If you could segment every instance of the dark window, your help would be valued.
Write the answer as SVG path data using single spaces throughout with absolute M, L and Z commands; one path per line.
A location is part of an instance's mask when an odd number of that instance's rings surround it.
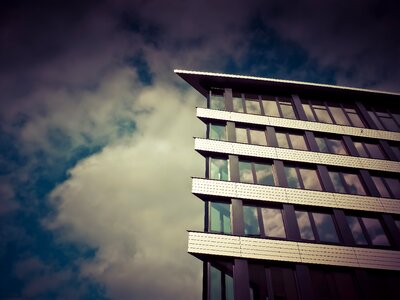
M 288 183 L 288 187 L 295 188 L 301 188 L 315 190 L 323 190 L 318 176 L 317 170 L 309 168 L 289 166 L 285 166 L 284 169 L 286 177 Z
M 399 115 L 400 114 L 391 112 L 389 109 L 385 110 L 376 111 L 376 110 L 372 108 L 368 110 L 368 113 L 373 120 L 376 125 L 378 129 L 384 130 L 395 131 L 400 131 L 400 122 Z
M 210 202 L 210 230 L 211 232 L 215 232 L 229 234 L 231 233 L 231 221 L 230 204 L 226 203 Z
M 273 299 L 271 294 L 271 299 L 281 300 L 290 299 L 296 300 L 298 299 L 296 278 L 293 270 L 289 268 L 275 267 L 270 267 L 267 273 L 269 270 L 272 283 L 272 289 Z
M 400 147 L 397 145 L 390 145 L 390 147 L 394 154 L 397 161 L 400 161 Z
M 320 137 L 316 136 L 316 141 L 320 151 L 322 152 L 336 154 L 340 154 L 347 155 L 348 153 L 345 147 L 343 142 L 340 138 L 326 137 Z
M 217 90 L 212 90 L 210 93 L 209 107 L 210 109 L 221 110 L 225 110 L 225 101 L 223 95 L 223 91 Z
M 308 212 L 302 211 L 296 211 L 295 213 L 296 215 L 297 223 L 299 227 L 301 238 L 307 240 L 315 240 L 315 237 L 312 228 L 310 218 Z
M 242 143 L 247 143 L 266 146 L 267 144 L 266 131 L 261 129 L 249 129 L 238 127 L 235 128 L 236 132 L 236 141 Z
M 386 235 L 382 225 L 379 219 L 375 218 L 370 218 L 364 217 L 362 218 L 361 218 L 371 241 L 372 245 L 385 246 L 386 246 L 390 245 L 389 241 Z
M 225 125 L 217 124 L 211 124 L 213 123 L 209 124 L 209 138 L 212 139 L 216 140 L 220 140 L 224 141 L 227 140 L 226 133 L 226 127 Z
M 299 211 L 295 211 L 297 222 L 299 227 L 301 238 L 307 240 L 315 240 L 319 242 L 337 243 L 339 240 L 333 218 L 331 214 L 318 212 L 313 212 Z
M 209 176 L 210 179 L 225 180 L 229 180 L 229 175 L 228 160 L 226 159 L 213 158 L 209 158 L 210 163 Z
M 234 298 L 233 280 L 232 273 L 232 267 L 229 268 L 229 272 L 221 266 L 217 267 L 209 264 L 209 277 L 210 275 L 209 283 L 210 287 L 209 290 L 210 300 L 233 300 Z
M 346 172 L 339 172 L 329 171 L 329 175 L 334 186 L 335 191 L 339 193 L 346 193 L 362 195 L 366 195 L 366 193 L 364 187 L 358 174 Z
M 359 154 L 359 156 L 369 158 L 381 159 L 385 159 L 386 157 L 381 147 L 378 143 L 367 142 L 363 142 L 355 141 L 354 144 Z
M 358 218 L 354 216 L 346 216 L 347 223 L 350 229 L 356 244 L 361 245 L 367 245 L 367 241 L 365 237 L 365 235 L 360 224 L 360 222 Z
M 400 181 L 398 178 L 388 177 L 376 176 L 372 176 L 372 179 L 382 198 L 383 197 L 400 199 Z

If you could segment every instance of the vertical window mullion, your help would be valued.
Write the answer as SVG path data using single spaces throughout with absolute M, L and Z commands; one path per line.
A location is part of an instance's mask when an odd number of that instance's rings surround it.
M 344 113 L 345 116 L 351 126 L 355 126 L 351 119 L 348 115 L 348 113 L 344 107 L 343 108 L 343 104 L 340 104 L 340 107 Z
M 372 241 L 366 228 L 362 219 L 362 218 L 357 216 L 357 218 L 360 224 L 360 226 L 362 230 L 366 240 L 369 246 L 373 246 Z
M 246 113 L 247 113 L 246 103 L 244 94 L 242 93 L 240 94 L 241 96 L 243 108 L 243 112 Z
M 314 234 L 315 240 L 317 243 L 321 242 L 315 222 L 313 217 L 312 212 L 308 211 L 307 211 L 307 213 L 309 217 L 311 226 Z
M 253 162 L 251 162 L 251 167 L 253 178 L 254 183 L 257 184 L 258 184 L 258 182 L 256 174 L 255 166 Z
M 280 103 L 279 102 L 279 97 L 275 97 L 275 101 L 277 106 L 280 117 L 283 118 L 283 114 Z
M 294 149 L 290 138 L 290 134 L 289 133 L 285 133 L 286 138 L 290 149 Z
M 320 122 L 318 118 L 316 112 L 315 114 L 314 106 L 313 106 L 311 101 L 309 100 L 307 100 L 307 104 L 308 104 L 313 115 L 315 120 L 318 122 Z
M 350 191 L 349 187 L 342 173 L 343 172 L 338 171 L 337 172 L 339 175 L 339 177 L 342 182 L 342 184 L 346 191 L 346 194 L 351 194 Z
M 263 215 L 262 217 L 261 207 L 257 207 L 257 212 L 259 225 L 260 235 L 262 237 L 266 237 L 266 234 L 264 228 Z
M 326 101 L 323 102 L 326 108 L 326 110 L 333 123 L 331 124 L 336 124 L 337 126 L 337 123 L 334 117 L 333 118 L 333 114 L 332 114 Z
M 248 144 L 252 144 L 250 132 L 250 130 L 247 126 L 246 128 L 246 132 Z
M 302 189 L 305 189 L 304 182 L 303 184 L 303 179 L 299 170 L 299 167 L 295 166 L 297 167 L 293 167 L 295 168 L 298 179 L 298 183 L 299 182 Z
M 260 111 L 261 115 L 265 115 L 264 116 L 266 115 L 264 109 L 263 102 L 262 104 L 262 99 L 260 95 L 258 95 L 258 100 L 260 107 Z

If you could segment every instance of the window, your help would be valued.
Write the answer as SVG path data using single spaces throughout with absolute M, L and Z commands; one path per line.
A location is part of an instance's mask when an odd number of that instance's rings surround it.
M 346 149 L 342 140 L 343 139 L 337 138 L 329 137 L 318 137 L 318 136 L 315 138 L 320 152 L 335 154 L 340 154 L 347 155 L 348 153 Z
M 258 216 L 257 207 L 251 206 L 243 206 L 244 223 L 244 227 L 245 235 L 254 235 L 259 236 L 260 234 L 260 230 Z
M 224 141 L 227 140 L 226 133 L 226 127 L 225 125 L 217 124 L 211 124 L 213 123 L 209 124 L 209 138 L 212 139 L 216 140 L 220 140 Z
M 244 128 L 237 127 L 235 128 L 236 134 L 236 142 L 243 143 L 248 143 L 247 130 L 248 129 Z
M 377 143 L 355 141 L 354 144 L 358 152 L 359 156 L 369 158 L 381 159 L 385 159 L 386 157 L 379 144 Z
M 230 204 L 226 203 L 210 202 L 210 230 L 211 232 L 215 232 L 229 234 L 231 233 L 231 221 Z
M 300 211 L 296 210 L 295 212 L 297 221 L 299 227 L 300 233 L 301 238 L 307 240 L 315 240 L 318 242 L 322 242 L 335 243 L 339 242 L 338 236 L 332 215 L 327 213 L 316 212 L 312 212 Z
M 296 119 L 296 117 L 291 100 L 288 98 L 281 97 L 263 96 L 262 103 L 265 115 L 275 117 L 280 117 L 285 118 Z
M 352 216 L 346 216 L 346 220 L 356 244 L 361 245 L 367 245 L 367 241 L 365 237 L 365 235 L 362 228 L 360 224 L 360 220 L 356 217 Z
M 234 298 L 233 280 L 232 273 L 232 263 L 228 268 L 221 266 L 215 267 L 217 266 L 209 265 L 209 275 L 210 277 L 209 282 L 210 286 L 209 290 L 210 300 L 233 300 Z M 227 266 L 227 263 L 223 264 Z
M 210 93 L 209 103 L 209 107 L 210 109 L 221 110 L 225 110 L 225 102 L 222 90 L 212 90 Z
M 273 208 L 261 208 L 263 222 L 265 235 L 268 237 L 271 237 L 286 238 L 286 234 L 285 232 L 283 220 L 282 213 L 281 209 Z
M 266 116 L 279 117 L 281 117 L 280 116 L 277 103 L 274 97 L 268 97 L 270 98 L 263 99 L 262 102 L 264 111 Z
M 334 187 L 335 191 L 339 193 L 346 193 L 362 195 L 366 195 L 366 192 L 362 183 L 358 175 L 354 173 L 340 172 L 329 171 L 329 175 Z
M 378 218 L 368 217 L 346 216 L 346 220 L 349 227 L 352 233 L 354 240 L 357 245 L 362 245 L 385 246 L 389 246 L 390 243 L 382 225 L 382 224 Z
M 228 161 L 227 159 L 209 158 L 210 164 L 209 177 L 210 179 L 225 180 L 229 180 L 229 174 Z
M 236 141 L 242 143 L 249 143 L 257 145 L 262 145 L 266 146 L 267 144 L 266 134 L 265 130 L 259 129 L 249 129 L 238 127 L 235 128 L 236 134 Z
M 288 166 L 285 166 L 284 169 L 288 185 L 288 187 L 295 188 L 299 188 L 315 190 L 323 190 L 318 176 L 317 170 L 309 168 Z
M 246 108 L 246 112 L 250 114 L 261 114 L 261 108 L 260 103 L 258 99 L 247 99 L 245 100 Z
M 273 172 L 272 168 L 272 164 L 264 163 L 254 163 L 242 161 L 239 161 L 239 168 L 240 182 L 251 183 L 255 183 L 265 185 L 269 185 L 273 186 L 274 184 Z
M 243 101 L 241 95 L 239 96 L 234 96 L 233 99 L 233 111 L 243 113 L 244 111 Z
M 400 199 L 400 180 L 396 178 L 391 177 L 371 176 L 373 181 L 381 196 L 382 197 L 391 198 L 395 198 Z
M 395 156 L 395 160 L 400 161 L 400 146 L 396 145 L 390 145 L 390 147 Z
M 376 111 L 375 109 L 371 108 L 368 111 L 368 113 L 374 122 L 378 129 L 384 130 L 395 131 L 400 131 L 400 114 L 395 112 L 391 112 L 389 109 L 385 110 Z
M 308 149 L 305 138 L 302 134 L 294 133 L 287 133 L 277 132 L 276 135 L 278 143 L 278 146 L 284 148 L 288 148 L 300 150 L 308 150 Z

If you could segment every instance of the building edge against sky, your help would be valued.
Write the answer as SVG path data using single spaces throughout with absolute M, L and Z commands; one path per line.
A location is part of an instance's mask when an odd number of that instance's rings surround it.
M 207 98 L 207 108 L 197 108 L 197 115 L 207 126 L 207 139 L 195 138 L 195 150 L 206 158 L 205 178 L 192 178 L 192 192 L 205 203 L 204 232 L 189 231 L 188 252 L 203 261 L 203 299 L 397 299 L 400 291 L 400 113 L 397 107 L 400 100 L 400 94 L 372 90 L 263 78 L 181 70 L 174 71 Z

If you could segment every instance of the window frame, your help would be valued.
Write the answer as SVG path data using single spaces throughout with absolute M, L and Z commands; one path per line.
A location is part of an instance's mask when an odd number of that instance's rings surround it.
M 258 183 L 258 181 L 255 164 L 260 164 L 269 165 L 271 166 L 273 181 L 274 181 L 274 185 L 266 185 L 264 186 L 278 186 L 278 182 L 276 170 L 272 160 L 253 160 L 251 161 L 247 159 L 241 160 L 240 157 L 238 161 L 239 177 L 239 182 L 244 183 L 255 184 L 259 185 L 263 185 L 265 184 L 262 184 Z M 251 165 L 251 169 L 252 173 L 253 181 L 252 183 L 246 182 L 240 180 L 240 164 L 241 162 L 246 163 L 250 163 Z

